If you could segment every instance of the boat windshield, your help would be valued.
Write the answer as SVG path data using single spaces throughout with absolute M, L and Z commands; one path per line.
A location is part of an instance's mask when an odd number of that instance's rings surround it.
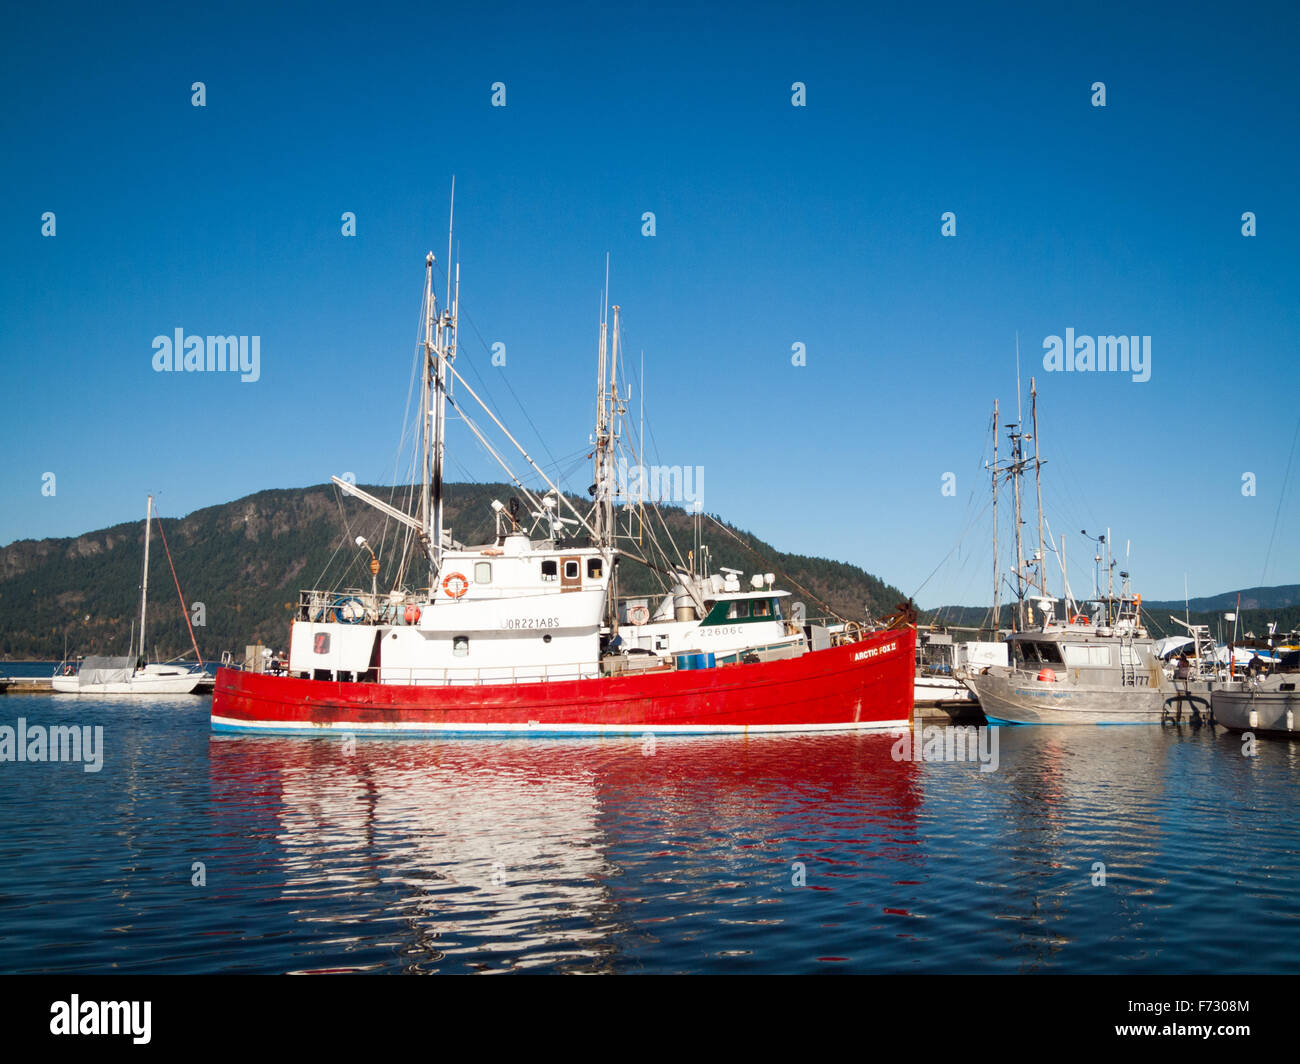
M 1016 656 L 1019 661 L 1031 666 L 1043 663 L 1050 664 L 1062 664 L 1063 660 L 1059 646 L 1052 642 L 1037 642 L 1019 641 L 1014 644 Z

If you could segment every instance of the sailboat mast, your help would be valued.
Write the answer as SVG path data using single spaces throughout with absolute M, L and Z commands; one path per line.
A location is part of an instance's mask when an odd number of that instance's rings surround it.
M 152 495 L 150 494 L 147 501 L 147 509 L 145 527 L 146 534 L 145 539 L 144 558 L 141 591 L 139 656 L 144 659 L 146 655 L 146 617 L 150 542 L 152 515 Z

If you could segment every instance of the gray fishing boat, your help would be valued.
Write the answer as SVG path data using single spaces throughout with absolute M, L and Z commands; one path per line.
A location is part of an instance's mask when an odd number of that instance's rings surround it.
M 1015 562 L 1010 571 L 1016 597 L 1008 646 L 1009 664 L 959 670 L 957 675 L 975 695 L 988 721 L 997 723 L 1052 724 L 1119 724 L 1209 720 L 1214 655 L 1198 658 L 1210 671 L 1184 661 L 1173 675 L 1167 674 L 1155 652 L 1155 643 L 1142 621 L 1140 595 L 1131 594 L 1129 573 L 1120 571 L 1121 588 L 1115 593 L 1116 560 L 1112 557 L 1109 533 L 1097 537 L 1092 599 L 1076 600 L 1070 590 L 1063 537 L 1057 549 L 1046 530 L 1042 502 L 1036 387 L 1031 377 L 1032 427 L 1028 433 L 1020 418 L 1006 426 L 1012 454 L 1004 464 L 998 461 L 995 430 L 992 472 L 994 531 L 994 618 L 1000 618 L 997 536 L 998 489 L 1003 481 L 1012 487 Z M 1038 548 L 1029 558 L 1022 540 L 1022 477 L 1033 469 L 1038 503 Z M 1064 620 L 1056 620 L 1057 597 L 1047 591 L 1045 560 L 1051 552 L 1059 555 L 1063 587 Z M 994 405 L 994 427 L 998 425 L 998 405 Z M 1033 442 L 1032 456 L 1025 451 L 1027 442 Z
M 1213 681 L 1189 674 L 1175 678 L 1167 676 L 1154 652 L 1154 641 L 1141 622 L 1140 597 L 1125 593 L 1090 604 L 1093 613 L 1077 613 L 1058 623 L 1047 600 L 1039 600 L 1043 624 L 1013 633 L 1007 640 L 1012 663 L 965 673 L 961 678 L 973 690 L 990 722 L 1040 724 L 1093 724 L 1160 723 L 1166 720 L 1199 722 L 1208 719 Z

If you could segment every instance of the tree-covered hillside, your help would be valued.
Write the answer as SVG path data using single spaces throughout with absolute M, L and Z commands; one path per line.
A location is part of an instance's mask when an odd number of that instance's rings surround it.
M 353 542 L 364 535 L 381 560 L 380 590 L 398 585 L 404 530 L 366 505 L 327 485 L 298 489 L 270 490 L 161 523 L 190 609 L 202 604 L 204 626 L 195 628 L 201 651 L 209 660 L 253 642 L 286 647 L 291 614 L 301 587 L 370 588 L 369 554 Z M 15 659 L 61 657 L 65 637 L 72 654 L 126 653 L 138 612 L 144 537 L 142 520 L 72 538 L 16 542 L 0 550 L 0 657 Z M 775 572 L 781 586 L 806 603 L 810 617 L 830 611 L 853 620 L 887 615 L 903 597 L 901 592 L 853 565 L 776 551 L 747 532 L 720 528 L 707 516 L 701 521 L 702 539 L 710 549 L 711 572 L 726 566 L 748 573 Z M 190 642 L 156 524 L 151 548 L 148 646 L 162 659 L 186 652 Z M 507 502 L 515 490 L 503 484 L 454 484 L 447 487 L 447 523 L 458 541 L 470 544 L 490 541 L 493 529 L 491 500 Z M 662 582 L 656 574 L 626 557 L 620 568 L 621 592 L 626 595 L 658 592 Z M 679 508 L 662 507 L 662 518 L 684 558 L 694 540 L 694 518 Z M 407 489 L 365 489 L 408 510 Z M 400 582 L 411 588 L 424 582 L 415 568 Z M 628 549 L 648 555 L 649 533 Z M 664 543 L 664 527 L 654 517 L 653 532 Z M 572 500 L 584 514 L 588 502 Z

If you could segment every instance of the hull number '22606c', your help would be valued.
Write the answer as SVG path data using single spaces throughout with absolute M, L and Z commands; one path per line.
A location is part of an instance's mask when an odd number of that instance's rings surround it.
M 535 629 L 560 628 L 559 619 L 555 617 L 543 618 L 506 618 L 501 626 L 506 629 Z

